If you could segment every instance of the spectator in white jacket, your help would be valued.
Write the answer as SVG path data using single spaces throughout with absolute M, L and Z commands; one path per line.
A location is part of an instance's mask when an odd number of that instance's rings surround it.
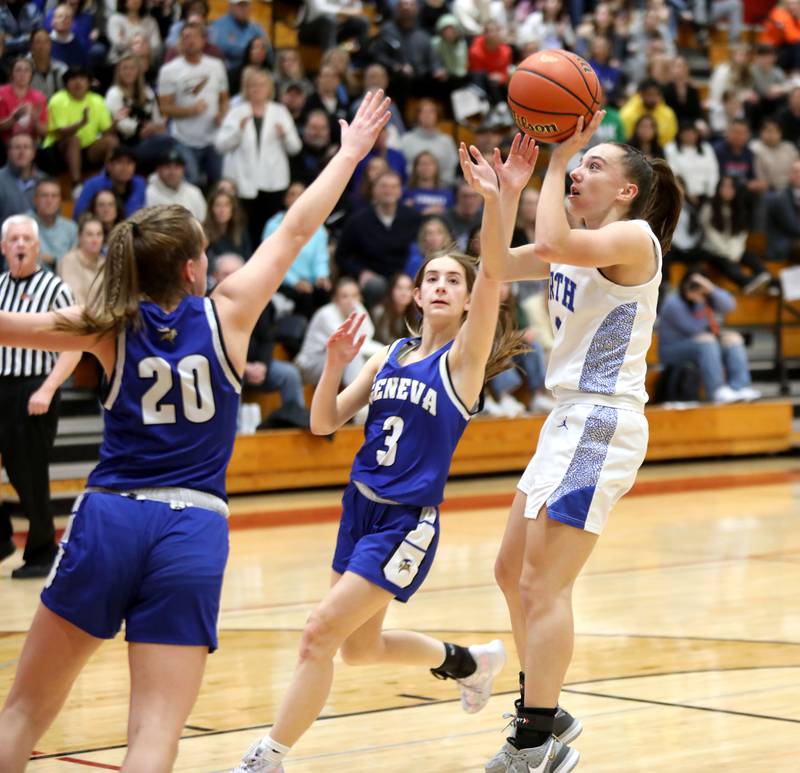
M 360 331 L 365 337 L 364 344 L 345 370 L 342 381 L 344 386 L 349 385 L 357 376 L 368 359 L 382 348 L 382 344 L 374 340 L 374 325 L 362 304 L 360 291 L 356 281 L 348 277 L 343 277 L 337 281 L 333 293 L 333 301 L 318 309 L 311 319 L 300 351 L 295 359 L 295 364 L 299 367 L 305 383 L 315 385 L 319 382 L 325 362 L 327 340 L 352 312 L 366 315 Z
M 150 178 L 146 189 L 145 200 L 145 205 L 149 206 L 165 204 L 180 204 L 190 211 L 195 218 L 202 223 L 205 219 L 207 212 L 207 203 L 200 189 L 185 179 L 185 160 L 177 149 L 172 149 L 159 160 L 155 173 Z
M 274 101 L 274 80 L 268 72 L 254 68 L 245 70 L 242 79 L 242 90 L 246 101 L 228 111 L 218 132 L 215 144 L 217 151 L 223 155 L 223 176 L 232 179 L 237 185 L 238 193 L 247 213 L 251 242 L 258 245 L 266 221 L 282 207 L 284 195 L 290 182 L 289 156 L 297 154 L 303 146 L 290 113 L 284 105 Z
M 681 123 L 675 140 L 667 144 L 664 150 L 666 159 L 676 177 L 681 177 L 685 182 L 685 194 L 694 206 L 698 206 L 715 194 L 719 179 L 719 165 L 717 157 L 711 145 L 701 139 L 697 127 L 689 120 Z

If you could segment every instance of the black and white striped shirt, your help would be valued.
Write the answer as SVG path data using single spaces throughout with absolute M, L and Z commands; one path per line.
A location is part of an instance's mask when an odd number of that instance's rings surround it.
M 7 271 L 0 274 L 0 311 L 7 312 L 40 313 L 63 308 L 75 304 L 70 289 L 58 276 L 48 271 L 40 269 L 28 277 L 16 279 Z M 54 353 L 18 347 L 0 346 L 0 377 L 25 377 L 48 376 L 58 355 Z

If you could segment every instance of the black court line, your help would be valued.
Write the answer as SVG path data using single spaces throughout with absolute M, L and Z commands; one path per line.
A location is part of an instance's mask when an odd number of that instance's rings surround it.
M 795 646 L 800 646 L 800 641 L 707 637 L 700 636 L 612 632 L 576 632 L 575 637 L 596 638 L 621 638 L 667 640 L 716 642 L 721 643 L 760 644 Z M 511 631 L 507 629 L 497 629 L 437 628 L 433 629 L 415 628 L 414 630 L 419 633 L 434 634 L 438 633 L 445 634 L 506 635 L 511 635 Z M 232 628 L 222 627 L 219 633 L 267 633 L 271 632 L 302 633 L 305 628 L 286 628 L 282 627 L 270 628 Z M 384 630 L 402 630 L 388 628 Z
M 437 699 L 431 697 L 418 695 L 401 693 L 397 695 L 397 697 L 406 698 L 425 701 L 428 702 L 432 702 Z
M 616 681 L 698 673 L 709 673 L 741 670 L 755 671 L 782 668 L 800 668 L 800 664 L 793 666 L 757 666 L 734 669 L 708 669 L 693 671 L 681 671 L 657 673 L 613 676 L 602 679 L 567 683 L 562 689 L 566 693 L 627 701 L 721 713 L 800 724 L 800 720 L 697 706 L 592 692 L 576 689 L 573 685 L 590 684 L 596 681 Z M 421 698 L 425 703 L 395 706 L 329 715 L 319 716 L 316 722 L 371 715 L 430 706 L 444 705 L 460 702 L 460 697 L 446 699 L 431 699 Z M 180 740 L 192 740 L 249 731 L 266 730 L 272 727 L 274 723 L 265 723 L 220 730 L 189 736 L 182 736 Z M 29 758 L 33 760 L 49 759 L 128 748 L 126 743 L 107 746 L 39 755 Z M 518 689 L 494 692 L 493 697 L 518 695 Z
M 663 701 L 610 694 L 578 690 L 564 687 L 563 691 L 571 694 L 588 696 L 667 707 L 672 707 L 712 713 L 717 713 L 736 716 L 782 722 L 796 724 L 800 724 L 800 719 L 791 718 L 731 710 L 673 702 Z
M 194 725 L 188 725 L 188 724 L 184 726 L 186 729 L 206 733 L 213 732 L 213 729 Z

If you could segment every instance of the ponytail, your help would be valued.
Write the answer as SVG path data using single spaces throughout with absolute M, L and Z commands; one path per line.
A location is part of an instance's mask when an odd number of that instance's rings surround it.
M 673 233 L 680 215 L 683 197 L 670 167 L 664 159 L 658 158 L 651 161 L 641 151 L 627 144 L 613 142 L 609 144 L 622 149 L 626 176 L 638 186 L 639 192 L 631 205 L 629 212 L 629 218 L 646 220 L 659 240 L 663 254 L 669 250 Z
M 516 328 L 510 309 L 503 303 L 500 308 L 492 346 L 484 371 L 484 384 L 496 375 L 514 366 L 512 358 L 531 349 L 524 341 L 522 332 Z M 478 266 L 477 259 L 459 252 L 455 245 L 451 245 L 452 249 L 446 248 L 435 252 L 427 256 L 418 270 L 414 280 L 415 289 L 421 286 L 427 264 L 434 259 L 442 257 L 450 257 L 461 265 L 464 270 L 468 292 L 471 294 L 477 274 Z M 410 332 L 415 336 L 421 335 L 422 317 L 415 323 L 407 323 Z
M 673 173 L 667 162 L 662 159 L 656 159 L 652 161 L 653 175 L 653 183 L 650 194 L 643 210 L 641 217 L 648 222 L 659 240 L 663 254 L 669 251 L 673 234 L 681 212 L 683 196 L 677 184 Z
M 203 251 L 203 236 L 198 221 L 181 205 L 163 205 L 141 209 L 128 219 L 114 227 L 109 238 L 107 258 L 103 268 L 92 285 L 89 298 L 78 319 L 69 319 L 58 313 L 54 329 L 67 333 L 100 337 L 111 333 L 115 335 L 128 326 L 137 327 L 141 321 L 139 304 L 143 297 L 164 305 L 169 304 L 186 292 L 183 286 L 182 268 L 185 261 L 199 258 Z

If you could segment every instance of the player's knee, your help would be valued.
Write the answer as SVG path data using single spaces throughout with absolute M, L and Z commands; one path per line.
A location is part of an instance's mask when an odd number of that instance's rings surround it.
M 323 615 L 314 612 L 306 624 L 301 640 L 299 651 L 299 659 L 303 661 L 328 659 L 333 657 L 339 645 L 332 622 Z
M 699 344 L 703 344 L 706 345 L 716 343 L 717 341 L 716 337 L 711 333 L 701 333 L 694 337 L 694 341 Z
M 743 337 L 737 331 L 726 331 L 721 334 L 720 341 L 723 347 L 741 346 L 744 342 Z
M 60 705 L 47 701 L 33 701 L 11 695 L 3 708 L 2 715 L 5 724 L 11 726 L 15 723 L 25 727 L 26 731 L 38 739 L 48 728 L 57 715 Z
M 497 557 L 494 568 L 494 573 L 496 581 L 501 590 L 506 596 L 511 595 L 518 595 L 519 591 L 520 577 L 520 569 L 517 562 L 511 560 L 501 553 Z
M 360 666 L 373 664 L 378 661 L 378 650 L 372 641 L 369 643 L 346 640 L 342 645 L 340 649 L 340 655 L 342 659 L 347 665 L 354 666 Z
M 551 605 L 553 596 L 552 589 L 546 581 L 542 574 L 532 569 L 524 569 L 519 581 L 519 590 L 520 598 L 526 617 L 537 617 L 544 613 Z

